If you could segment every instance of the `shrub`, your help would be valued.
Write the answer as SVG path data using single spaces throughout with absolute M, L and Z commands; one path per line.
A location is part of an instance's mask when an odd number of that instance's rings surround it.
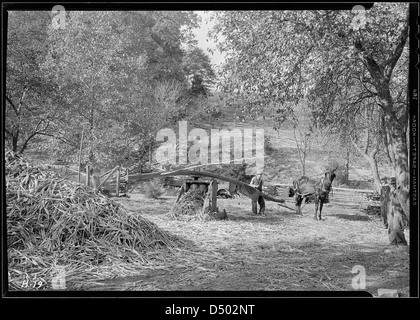
M 271 141 L 270 137 L 266 136 L 264 138 L 264 151 L 266 155 L 272 155 L 275 151 L 276 150 L 272 144 Z
M 145 194 L 147 198 L 151 198 L 156 199 L 160 197 L 162 195 L 163 191 L 162 183 L 161 179 L 157 178 L 155 178 L 148 182 L 145 187 Z

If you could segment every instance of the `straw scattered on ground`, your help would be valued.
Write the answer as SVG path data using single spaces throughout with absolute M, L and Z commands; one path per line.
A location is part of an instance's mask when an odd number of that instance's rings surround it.
M 229 220 L 195 221 L 172 220 L 166 213 L 170 211 L 174 199 L 146 202 L 142 197 L 133 195 L 130 199 L 119 199 L 127 209 L 136 212 L 139 203 L 142 203 L 142 214 L 165 230 L 169 230 L 174 234 L 188 241 L 188 246 L 174 249 L 170 258 L 159 256 L 153 259 L 156 271 L 134 277 L 118 278 L 104 282 L 90 290 L 212 290 L 253 291 L 257 290 L 282 291 L 352 291 L 353 267 L 358 265 L 364 267 L 366 272 L 366 291 L 376 295 L 378 288 L 398 289 L 400 296 L 409 296 L 409 255 L 406 247 L 396 248 L 388 244 L 387 231 L 378 217 L 365 214 L 354 209 L 337 206 L 332 202 L 324 207 L 324 221 L 315 221 L 313 217 L 313 203 L 305 207 L 303 217 L 283 209 L 272 202 L 267 202 L 266 215 L 260 216 L 251 214 L 251 204 L 248 198 L 218 199 L 218 207 L 229 211 Z
M 50 289 L 60 273 L 65 274 L 66 289 L 79 289 L 89 282 L 114 276 L 126 276 L 140 271 L 148 262 L 148 254 L 163 247 L 174 248 L 179 244 L 179 240 L 159 228 L 153 223 L 138 215 L 133 215 L 116 202 L 96 193 L 89 187 L 62 179 L 54 173 L 29 164 L 26 160 L 10 152 L 6 152 L 6 197 L 9 288 L 17 290 L 35 290 Z
M 179 220 L 189 221 L 194 220 L 204 220 L 205 216 L 203 209 L 205 198 L 205 193 L 199 190 L 190 190 L 182 195 L 177 203 L 175 203 L 172 209 L 169 213 L 172 218 Z

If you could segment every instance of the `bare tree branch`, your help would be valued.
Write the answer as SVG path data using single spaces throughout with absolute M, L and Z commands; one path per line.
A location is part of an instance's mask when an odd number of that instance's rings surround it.
M 5 97 L 6 99 L 12 107 L 14 110 L 17 116 L 18 114 L 18 110 L 17 108 L 10 98 L 6 95 Z
M 367 92 L 368 91 L 372 96 L 376 96 L 377 94 L 377 93 L 371 90 L 365 85 L 365 80 L 364 82 L 361 78 L 357 77 L 353 77 L 356 79 L 360 82 Z
M 399 41 L 393 53 L 390 58 L 386 61 L 385 66 L 385 77 L 389 80 L 391 77 L 393 70 L 401 55 L 405 46 L 408 37 L 409 19 L 409 8 L 407 8 L 406 18 L 406 22 L 401 32 L 399 39 Z
M 45 119 L 40 119 L 35 128 L 33 133 L 29 135 L 25 141 L 24 142 L 19 152 L 21 154 L 27 147 L 29 141 L 34 137 L 47 129 L 49 129 L 48 128 L 50 121 L 47 123 L 46 127 L 41 130 L 39 130 L 39 125 L 40 127 L 41 123 L 45 121 Z
M 13 133 L 6 128 L 5 129 L 5 133 L 6 133 L 12 137 L 13 137 Z

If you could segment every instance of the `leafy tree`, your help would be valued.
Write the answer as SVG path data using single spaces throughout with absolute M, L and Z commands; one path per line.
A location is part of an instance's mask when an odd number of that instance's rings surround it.
M 354 14 L 349 11 L 258 11 L 215 12 L 216 23 L 214 33 L 223 35 L 226 40 L 218 47 L 228 55 L 223 71 L 224 78 L 222 84 L 225 91 L 234 93 L 247 103 L 246 113 L 269 106 L 274 107 L 273 114 L 291 114 L 290 109 L 293 104 L 284 102 L 296 102 L 305 97 L 309 100 L 313 109 L 315 118 L 319 117 L 321 126 L 337 127 L 356 115 L 369 98 L 374 99 L 373 109 L 384 117 L 383 129 L 387 136 L 387 140 L 397 180 L 398 197 L 406 215 L 409 216 L 408 167 L 407 138 L 406 139 L 407 113 L 405 91 L 407 82 L 406 61 L 403 55 L 407 47 L 408 27 L 408 4 L 378 3 L 367 13 L 366 23 L 354 24 Z
M 351 142 L 360 155 L 361 155 L 366 159 L 370 166 L 373 177 L 375 191 L 379 194 L 381 193 L 381 180 L 379 175 L 377 159 L 380 149 L 381 143 L 380 132 L 378 126 L 372 125 L 375 121 L 378 121 L 378 114 L 375 115 L 375 109 L 371 107 L 374 103 L 368 99 L 362 103 L 361 112 L 357 114 L 353 124 L 353 129 L 349 136 Z M 364 135 L 361 134 L 363 131 Z
M 185 54 L 183 46 L 192 46 L 196 44 L 192 30 L 198 26 L 199 19 L 197 15 L 190 11 L 149 11 L 145 12 L 118 12 L 123 18 L 123 25 L 127 27 L 125 31 L 125 40 L 131 43 L 126 49 L 135 57 L 142 53 L 146 58 L 146 63 L 147 67 L 144 71 L 149 82 L 155 82 L 170 80 L 184 81 L 185 75 L 182 62 Z
M 191 47 L 187 49 L 187 50 L 183 58 L 183 68 L 187 78 L 190 82 L 191 86 L 190 91 L 193 96 L 202 95 L 206 95 L 210 92 L 210 88 L 214 83 L 215 73 L 211 64 L 209 56 L 200 48 L 196 47 Z
M 47 60 L 43 65 L 44 71 L 55 77 L 69 106 L 69 121 L 59 124 L 75 142 L 62 152 L 75 154 L 74 145 L 78 145 L 83 125 L 86 129 L 86 146 L 84 159 L 97 164 L 108 165 L 119 163 L 124 159 L 130 159 L 134 151 L 140 158 L 147 152 L 155 134 L 160 128 L 178 116 L 177 110 L 180 106 L 180 89 L 185 78 L 181 64 L 183 53 L 180 45 L 192 42 L 188 29 L 196 26 L 196 18 L 191 12 L 165 12 L 69 12 L 64 30 L 49 30 L 50 47 Z
M 406 97 L 407 77 L 407 60 L 404 52 L 407 47 L 408 27 L 408 6 L 404 4 L 375 4 L 369 13 L 369 21 L 364 28 L 349 33 L 347 41 L 352 42 L 350 59 L 358 69 L 357 73 L 352 72 L 348 74 L 357 84 L 349 80 L 350 85 L 364 86 L 364 90 L 360 90 L 358 98 L 360 103 L 351 103 L 359 108 L 362 101 L 370 97 L 375 98 L 377 112 L 381 114 L 385 124 L 382 128 L 387 138 L 389 146 L 394 158 L 393 165 L 397 179 L 398 197 L 406 215 L 409 216 L 408 167 L 408 158 L 406 133 L 408 114 Z
M 194 74 L 191 81 L 191 88 L 190 90 L 192 95 L 195 96 L 201 95 L 206 96 L 207 94 L 207 90 L 204 85 L 204 81 L 201 75 L 197 74 Z
M 40 69 L 40 64 L 44 61 L 47 50 L 47 38 L 46 27 L 50 20 L 49 16 L 46 12 L 10 11 L 8 19 L 6 70 L 6 93 L 5 126 L 6 140 L 13 151 L 21 153 L 25 151 L 31 141 L 41 136 L 51 136 L 55 135 L 51 125 L 54 120 L 59 116 L 60 104 L 61 100 L 57 93 L 57 87 L 53 78 L 44 75 Z
M 295 141 L 297 148 L 302 170 L 302 175 L 306 175 L 306 161 L 307 157 L 311 150 L 314 140 L 316 134 L 314 126 L 312 119 L 312 112 L 306 100 L 301 100 L 296 104 L 290 117 L 293 124 L 293 132 Z
M 237 11 L 233 12 L 215 12 L 216 23 L 214 30 L 215 37 L 220 33 L 226 40 L 219 45 L 219 50 L 224 51 L 227 55 L 222 74 L 221 87 L 227 92 L 234 94 L 244 102 L 244 114 L 253 114 L 255 110 L 259 110 L 268 106 L 273 109 L 273 114 L 291 114 L 291 104 L 285 104 L 286 101 L 296 102 L 303 97 L 298 81 L 302 78 L 297 71 L 301 69 L 304 58 L 310 53 L 315 42 L 311 34 L 305 33 L 298 29 L 315 22 L 315 13 L 304 11 L 295 12 L 267 11 Z
M 49 52 L 43 68 L 46 73 L 56 77 L 57 84 L 60 86 L 70 108 L 68 121 L 66 127 L 67 134 L 74 136 L 82 131 L 83 125 L 86 130 L 86 139 L 85 144 L 89 150 L 89 160 L 93 162 L 101 140 L 98 130 L 103 120 L 109 117 L 112 110 L 110 104 L 120 93 L 116 90 L 117 86 L 113 86 L 113 81 L 117 79 L 117 75 L 122 77 L 122 69 L 117 69 L 116 65 L 125 63 L 118 56 L 122 49 L 121 40 L 118 33 L 112 29 L 118 22 L 113 14 L 108 12 L 71 12 L 66 20 L 66 26 L 64 30 L 49 28 L 50 43 Z

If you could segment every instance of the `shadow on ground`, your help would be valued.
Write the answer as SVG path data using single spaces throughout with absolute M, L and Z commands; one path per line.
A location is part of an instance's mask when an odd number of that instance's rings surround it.
M 373 220 L 368 216 L 362 215 L 355 214 L 357 215 L 339 214 L 331 214 L 331 216 L 341 219 L 353 221 L 369 221 Z
M 253 214 L 249 212 L 240 213 L 231 211 L 229 212 L 227 207 L 228 220 L 238 222 L 253 222 L 273 225 L 279 222 L 286 220 L 298 219 L 302 217 L 297 215 L 294 213 L 290 213 L 286 211 L 277 212 L 273 212 L 266 215 L 259 215 Z

